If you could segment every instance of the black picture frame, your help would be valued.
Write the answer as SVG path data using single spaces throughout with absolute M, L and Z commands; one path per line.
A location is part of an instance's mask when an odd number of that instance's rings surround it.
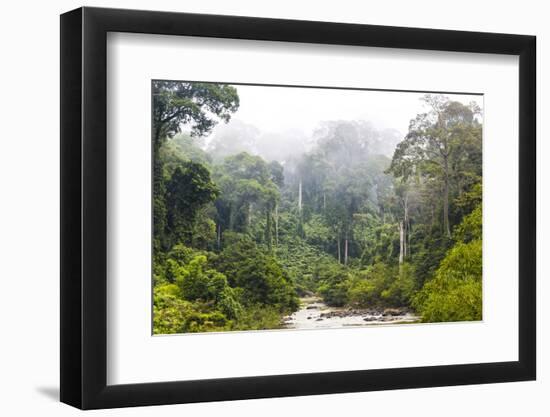
M 536 38 L 532 36 L 273 19 L 84 7 L 61 15 L 61 310 L 61 401 L 82 409 L 90 409 L 336 393 L 534 380 L 536 376 L 536 70 Z M 107 386 L 107 267 L 107 181 L 106 40 L 108 32 L 119 32 L 278 41 L 515 55 L 519 56 L 519 354 L 518 361 L 490 363 L 263 376 Z

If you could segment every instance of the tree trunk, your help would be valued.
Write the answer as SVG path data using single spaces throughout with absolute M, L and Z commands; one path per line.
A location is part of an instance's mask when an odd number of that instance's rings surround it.
M 218 250 L 220 249 L 221 245 L 221 225 L 222 224 L 218 223 L 217 228 L 217 246 Z
M 406 231 L 407 241 L 407 251 L 406 256 L 408 256 L 410 258 L 412 256 L 411 247 L 411 231 L 410 220 L 409 218 L 406 227 L 407 233 Z
M 399 224 L 400 245 L 399 265 L 403 264 L 404 258 L 404 228 L 403 221 L 400 221 Z
M 344 265 L 347 265 L 348 261 L 348 240 L 347 235 L 345 239 L 344 250 Z
M 154 130 L 153 148 L 154 152 L 154 156 L 158 156 L 159 154 L 160 149 L 161 145 L 161 141 L 160 137 L 161 131 L 160 122 L 155 122 L 156 126 Z
M 403 237 L 403 261 L 407 256 L 407 235 L 406 224 L 405 222 L 401 222 L 403 223 L 402 229 Z
M 448 159 L 446 156 L 444 159 L 444 189 L 443 204 L 444 214 L 443 212 L 444 218 L 444 232 L 448 238 L 451 238 L 451 234 L 449 220 L 449 180 L 448 163 Z
M 404 199 L 404 219 L 402 223 L 403 237 L 403 258 L 407 257 L 408 252 L 407 245 L 407 235 L 408 229 L 407 227 L 409 222 L 408 213 L 408 195 L 406 195 Z

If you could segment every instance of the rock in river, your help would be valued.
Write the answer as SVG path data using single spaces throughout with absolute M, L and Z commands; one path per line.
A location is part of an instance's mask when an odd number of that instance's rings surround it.
M 401 309 L 393 308 L 388 308 L 386 309 L 385 309 L 382 315 L 385 316 L 398 316 L 404 314 L 404 313 Z

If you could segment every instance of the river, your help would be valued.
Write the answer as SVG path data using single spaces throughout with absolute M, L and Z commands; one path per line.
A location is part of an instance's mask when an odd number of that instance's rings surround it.
M 317 297 L 305 297 L 300 299 L 300 309 L 284 319 L 284 324 L 285 328 L 294 329 L 312 329 L 335 328 L 367 326 L 377 325 L 400 324 L 417 322 L 419 318 L 408 311 L 396 309 L 356 309 L 345 307 L 330 307 L 323 303 L 321 299 Z

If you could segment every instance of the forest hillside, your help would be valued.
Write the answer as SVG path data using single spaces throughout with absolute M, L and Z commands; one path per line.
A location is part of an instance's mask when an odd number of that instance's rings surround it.
M 222 126 L 240 112 L 238 87 L 222 84 L 154 81 L 153 86 L 153 214 L 154 218 L 153 269 L 154 334 L 285 328 L 288 317 L 301 308 L 304 299 L 315 298 L 327 306 L 349 311 L 371 311 L 381 315 L 409 313 L 422 322 L 481 320 L 482 302 L 482 110 L 475 104 L 465 104 L 440 95 L 423 96 L 425 112 L 410 115 L 409 131 L 400 136 L 393 129 L 378 129 L 367 120 L 326 120 L 319 124 L 305 146 L 299 144 L 294 152 L 283 153 L 270 138 L 259 144 L 254 128 L 238 122 L 211 140 L 205 140 L 218 125 Z

